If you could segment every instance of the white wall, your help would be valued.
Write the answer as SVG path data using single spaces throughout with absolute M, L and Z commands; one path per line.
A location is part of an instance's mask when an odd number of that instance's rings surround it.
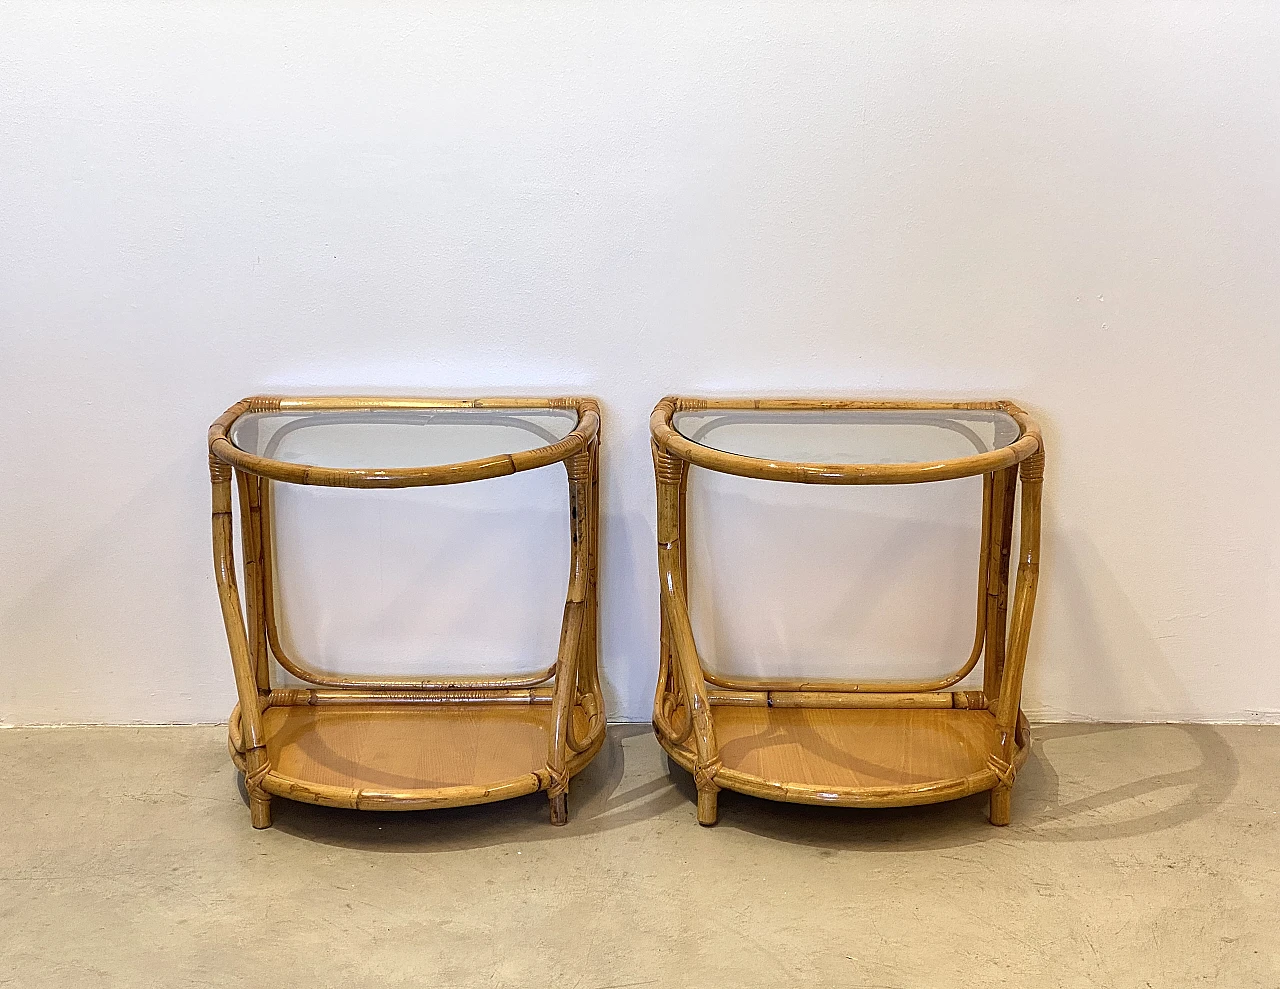
M 1014 397 L 1042 419 L 1048 442 L 1045 571 L 1026 702 L 1033 715 L 1052 718 L 1276 720 L 1280 711 L 1276 373 L 1280 366 L 1280 7 L 1245 3 L 834 4 L 526 3 L 58 3 L 14 0 L 0 9 L 0 453 L 0 722 L 219 721 L 234 699 L 209 562 L 204 428 L 230 401 L 258 391 L 583 392 L 602 397 L 605 410 L 604 655 L 613 715 L 646 721 L 655 662 L 656 588 L 646 414 L 664 392 Z M 959 642 L 972 591 L 966 544 L 972 498 L 959 487 L 920 495 L 904 509 L 849 489 L 824 509 L 832 527 L 781 541 L 781 568 L 814 551 L 836 579 L 843 560 L 855 594 L 812 601 L 813 586 L 779 584 L 741 600 L 716 593 L 720 622 L 768 621 L 780 641 L 840 641 L 861 631 L 847 610 L 868 587 L 886 597 L 869 642 L 880 645 L 897 616 L 911 644 Z M 905 616 L 917 593 L 940 629 L 923 637 Z M 763 519 L 775 494 L 760 487 L 737 500 Z M 729 517 L 703 543 L 719 539 L 751 536 Z M 364 584 L 345 605 L 379 598 Z M 407 590 L 411 573 L 381 574 Z

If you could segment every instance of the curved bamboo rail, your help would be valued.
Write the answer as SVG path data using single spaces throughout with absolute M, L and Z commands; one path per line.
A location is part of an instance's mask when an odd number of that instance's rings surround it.
M 818 484 L 897 484 L 947 480 L 990 473 L 1018 464 L 1040 449 L 1040 430 L 1028 415 L 1011 402 L 947 402 L 695 399 L 668 397 L 658 403 L 650 418 L 651 435 L 660 449 L 689 463 L 712 470 L 751 478 Z M 1005 412 L 1019 425 L 1022 435 L 1012 445 L 972 456 L 932 462 L 893 464 L 831 464 L 764 460 L 716 450 L 691 441 L 674 429 L 671 420 L 677 411 L 736 410 L 813 411 L 873 411 L 984 410 Z
M 990 790 L 992 824 L 1008 824 L 1013 778 L 1029 752 L 1030 730 L 1019 706 L 1039 570 L 1043 440 L 1037 424 L 1013 402 L 947 402 L 701 399 L 669 397 L 659 402 L 650 419 L 657 494 L 659 575 L 662 600 L 659 669 L 652 722 L 660 742 L 675 761 L 695 775 L 699 823 L 715 823 L 717 792 L 723 787 L 776 800 L 852 806 L 883 806 L 927 803 Z M 944 677 L 886 682 L 735 678 L 708 672 L 700 660 L 689 617 L 686 525 L 688 470 L 689 466 L 765 480 L 829 484 L 904 484 L 982 475 L 983 489 L 974 643 L 964 664 Z M 894 464 L 824 464 L 765 460 L 714 450 L 680 435 L 671 424 L 676 412 L 716 410 L 857 411 L 991 410 L 1006 413 L 1019 425 L 1019 437 L 1005 447 L 953 460 Z M 877 770 L 829 740 L 843 732 L 864 741 L 876 733 L 909 749 L 887 785 L 874 782 Z M 1016 492 L 1021 478 L 1020 563 L 1012 609 L 1008 605 L 1009 571 Z M 813 774 L 829 773 L 833 779 L 798 779 L 742 768 L 748 763 L 763 767 L 771 761 Z M 983 691 L 950 691 L 983 661 Z M 800 735 L 822 752 L 812 760 L 777 754 L 801 750 Z M 717 719 L 727 724 L 736 710 L 727 741 L 717 733 Z M 959 776 L 935 767 L 961 764 L 970 768 Z M 781 748 L 770 754 L 767 726 Z M 793 715 L 807 710 L 815 713 L 809 721 Z
M 605 702 L 598 673 L 599 406 L 586 398 L 516 398 L 462 399 L 333 397 L 257 397 L 235 403 L 209 430 L 209 463 L 213 494 L 213 541 L 215 572 L 239 699 L 227 729 L 233 763 L 245 774 L 253 827 L 269 827 L 272 795 L 337 807 L 408 810 L 491 802 L 542 790 L 548 791 L 553 824 L 566 823 L 569 780 L 590 762 L 605 741 Z M 390 677 L 329 674 L 292 659 L 282 647 L 277 612 L 271 490 L 272 482 L 373 489 L 460 483 L 549 466 L 564 463 L 569 491 L 571 562 L 560 644 L 554 664 L 533 673 L 494 677 Z M 561 409 L 575 411 L 578 423 L 564 439 L 533 450 L 455 464 L 384 470 L 323 468 L 262 458 L 235 447 L 228 435 L 239 416 L 274 411 L 436 410 L 463 409 Z M 447 712 L 477 712 L 466 716 L 474 730 L 498 732 L 490 747 L 522 746 L 531 768 L 506 777 L 436 785 L 378 783 L 378 767 L 318 766 L 319 775 L 351 776 L 349 786 L 319 778 L 314 771 L 285 773 L 280 762 L 306 763 L 290 733 L 273 735 L 267 726 L 281 722 L 277 715 L 310 710 L 308 731 L 330 733 L 321 751 L 355 725 L 359 734 L 383 731 L 391 711 L 429 719 Z M 242 596 L 236 580 L 231 489 L 234 478 L 239 494 L 246 588 Z M 271 687 L 270 659 L 315 688 Z M 545 737 L 540 756 L 528 748 Z M 335 766 L 346 756 L 334 749 Z
M 298 484 L 354 488 L 396 488 L 452 484 L 503 476 L 562 462 L 585 450 L 600 428 L 599 406 L 590 399 L 477 399 L 473 400 L 387 399 L 360 397 L 287 398 L 262 396 L 237 402 L 211 425 L 208 437 L 210 453 L 218 459 L 248 473 L 273 480 Z M 389 469 L 335 468 L 285 462 L 251 454 L 236 447 L 227 436 L 236 419 L 247 413 L 305 411 L 410 410 L 471 409 L 576 409 L 579 424 L 563 440 L 538 448 L 451 464 Z

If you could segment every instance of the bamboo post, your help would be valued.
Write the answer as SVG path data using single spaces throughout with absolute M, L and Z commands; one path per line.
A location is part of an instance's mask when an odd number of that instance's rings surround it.
M 260 691 L 270 691 L 270 680 L 266 633 L 264 548 L 262 514 L 262 487 L 270 483 L 244 471 L 236 471 L 240 510 L 245 582 L 245 613 L 250 651 L 257 686 Z
M 671 658 L 691 723 L 697 756 L 693 772 L 697 789 L 697 815 L 700 825 L 711 826 L 717 821 L 719 785 L 715 781 L 721 765 L 706 685 L 688 615 L 683 543 L 684 497 L 687 465 L 683 460 L 669 455 L 654 444 L 652 448 L 657 482 L 658 548 L 660 578 L 662 583 L 663 619 L 671 647 Z
M 568 478 L 571 525 L 571 571 L 556 667 L 548 771 L 550 779 L 548 793 L 552 825 L 567 824 L 567 796 L 569 781 L 567 766 L 572 716 L 577 699 L 582 638 L 589 610 L 592 518 L 591 513 L 591 455 L 585 450 L 564 462 Z
M 1008 593 L 1014 505 L 1019 468 L 1015 466 L 996 472 L 992 476 L 992 499 L 988 557 L 989 570 L 987 580 L 987 622 L 984 667 L 984 693 L 993 701 L 999 692 L 1005 659 L 1008 617 Z
M 583 659 L 580 666 L 579 677 L 583 695 L 595 697 L 602 707 L 602 701 L 598 662 L 599 642 L 599 596 L 598 585 L 600 512 L 599 507 L 599 439 L 597 433 L 589 447 L 588 513 L 587 586 L 586 611 L 583 646 Z
M 587 589 L 577 674 L 576 704 L 582 708 L 586 721 L 586 734 L 578 735 L 575 718 L 571 717 L 566 724 L 568 743 L 574 753 L 583 753 L 591 747 L 595 739 L 607 726 L 598 666 L 599 636 L 598 572 L 599 554 L 599 448 L 597 435 L 588 447 L 589 461 L 588 508 Z
M 995 709 L 1000 755 L 992 757 L 991 764 L 1001 781 L 991 792 L 990 819 L 993 825 L 1008 825 L 1011 815 L 1011 794 L 1014 778 L 1012 759 L 1029 638 L 1038 584 L 1040 550 L 1041 504 L 1044 463 L 1044 453 L 1042 449 L 1021 463 L 1022 494 L 1020 542 L 1020 558 L 1006 660 Z
M 211 455 L 209 461 L 212 490 L 212 528 L 215 571 L 224 623 L 230 650 L 239 703 L 242 736 L 244 741 L 246 787 L 249 794 L 252 826 L 261 829 L 271 826 L 270 796 L 261 785 L 270 768 L 262 725 L 258 688 L 235 575 L 231 486 L 232 467 Z
M 589 512 L 587 566 L 587 597 L 582 659 L 579 672 L 579 682 L 583 696 L 592 700 L 595 710 L 588 712 L 591 717 L 604 718 L 604 702 L 599 673 L 599 559 L 600 505 L 599 474 L 600 444 L 598 431 L 589 446 L 589 491 L 588 508 Z

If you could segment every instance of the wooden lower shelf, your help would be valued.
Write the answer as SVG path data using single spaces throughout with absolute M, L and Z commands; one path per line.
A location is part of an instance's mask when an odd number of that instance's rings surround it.
M 270 771 L 262 785 L 275 795 L 312 803 L 362 809 L 406 810 L 468 805 L 505 799 L 541 790 L 548 784 L 547 767 L 550 733 L 550 705 L 469 703 L 419 705 L 375 704 L 268 707 L 262 714 Z M 598 749 L 604 735 L 588 750 L 571 758 L 570 774 L 582 769 Z M 231 753 L 242 770 L 244 761 L 233 733 Z
M 715 780 L 722 787 L 781 801 L 850 806 L 900 806 L 952 799 L 994 787 L 1000 779 L 987 759 L 999 751 L 995 719 L 989 711 L 950 709 L 849 709 L 716 706 L 712 708 L 716 737 L 723 766 Z M 678 747 L 663 739 L 664 746 L 675 761 L 691 771 L 695 756 L 688 743 Z M 1024 721 L 1020 725 L 1015 767 L 1025 759 L 1030 738 Z

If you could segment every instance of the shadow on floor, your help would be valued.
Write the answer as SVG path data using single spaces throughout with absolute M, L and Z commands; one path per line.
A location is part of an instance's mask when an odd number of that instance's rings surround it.
M 993 840 L 1071 842 L 1139 836 L 1171 828 L 1205 815 L 1227 798 L 1239 778 L 1239 764 L 1225 736 L 1209 726 L 1072 724 L 1036 727 L 1031 755 L 1016 778 L 1012 826 L 993 828 L 987 821 L 987 794 L 927 806 L 868 810 L 787 804 L 721 791 L 719 829 L 733 829 L 792 844 L 840 850 L 887 851 L 956 847 Z M 540 793 L 504 802 L 500 810 L 491 805 L 413 812 L 356 812 L 319 807 L 281 799 L 273 800 L 274 828 L 283 833 L 323 844 L 366 850 L 421 853 L 576 838 L 612 831 L 669 812 L 686 815 L 689 828 L 695 828 L 693 782 L 689 774 L 669 761 L 666 773 L 640 779 L 623 791 L 624 740 L 652 734 L 648 725 L 612 726 L 600 754 L 570 785 L 570 822 L 562 828 L 549 825 L 546 795 Z M 1059 773 L 1045 749 L 1056 742 L 1088 746 L 1108 735 L 1105 744 L 1117 753 L 1150 731 L 1177 732 L 1199 757 L 1194 767 L 1144 776 L 1102 789 L 1089 789 L 1089 763 L 1077 752 L 1070 758 L 1079 764 L 1082 795 L 1064 799 Z

